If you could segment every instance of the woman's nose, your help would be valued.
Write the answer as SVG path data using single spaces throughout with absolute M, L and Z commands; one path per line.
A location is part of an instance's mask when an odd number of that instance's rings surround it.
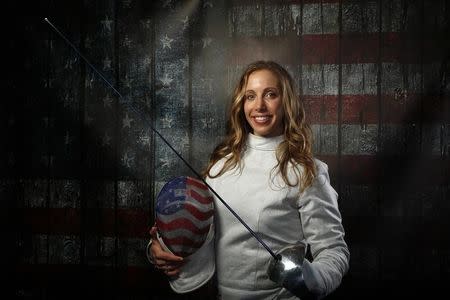
M 262 96 L 258 96 L 256 99 L 255 104 L 255 109 L 259 111 L 264 110 L 266 109 L 266 105 L 264 100 Z

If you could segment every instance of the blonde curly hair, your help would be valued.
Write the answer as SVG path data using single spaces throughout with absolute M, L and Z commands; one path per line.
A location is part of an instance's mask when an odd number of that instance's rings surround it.
M 244 114 L 244 101 L 245 91 L 249 76 L 256 71 L 263 70 L 267 70 L 271 72 L 277 77 L 284 111 L 283 126 L 284 141 L 280 143 L 276 150 L 276 157 L 278 162 L 274 169 L 277 173 L 281 173 L 282 178 L 287 185 L 291 186 L 295 186 L 299 185 L 300 191 L 310 186 L 316 174 L 314 161 L 312 153 L 312 133 L 310 127 L 305 120 L 305 113 L 302 103 L 297 95 L 291 75 L 280 65 L 272 61 L 258 61 L 249 64 L 243 73 L 234 91 L 227 124 L 227 133 L 225 138 L 213 151 L 203 175 L 212 178 L 219 177 L 227 171 L 241 165 L 241 155 L 245 148 L 248 133 L 252 133 L 252 129 L 248 123 Z M 210 172 L 212 167 L 220 160 L 227 157 L 222 168 L 217 174 L 212 175 Z M 296 176 L 296 181 L 290 182 L 288 174 L 289 168 L 291 166 Z

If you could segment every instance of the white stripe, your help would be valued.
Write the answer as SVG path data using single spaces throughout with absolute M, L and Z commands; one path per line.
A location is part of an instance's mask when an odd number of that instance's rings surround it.
M 169 248 L 171 248 L 172 252 L 179 253 L 179 252 L 183 252 L 194 253 L 199 248 L 193 248 L 188 246 L 180 245 L 173 245 Z
M 382 63 L 381 68 L 381 93 L 394 95 L 400 90 L 418 94 L 421 90 L 420 86 L 421 80 L 421 64 Z M 339 66 L 336 64 L 312 64 L 310 65 L 303 65 L 302 72 L 302 85 L 303 95 L 338 95 L 339 71 Z M 377 81 L 378 65 L 371 63 L 364 63 L 362 64 L 342 64 L 342 95 L 377 95 Z M 428 84 L 432 85 L 433 79 L 437 78 L 439 73 L 439 64 L 434 63 L 424 65 L 424 75 L 427 79 Z
M 302 72 L 302 89 L 304 95 L 338 95 L 339 69 L 338 65 L 332 64 L 313 64 L 311 65 L 303 65 Z
M 302 18 L 303 26 L 303 34 L 334 34 L 339 32 L 338 16 L 339 16 L 339 3 L 312 3 L 310 4 L 305 4 L 303 7 L 303 14 Z
M 184 236 L 189 237 L 189 239 L 195 242 L 199 242 L 205 239 L 207 235 L 207 233 L 200 235 L 194 235 L 191 231 L 184 229 L 178 229 L 167 232 L 162 232 L 162 234 L 164 238 L 168 238 L 170 239 Z
M 337 136 L 338 138 L 337 126 L 333 124 L 316 124 L 311 126 L 313 133 L 313 153 L 316 155 L 337 155 Z
M 342 136 L 342 155 L 371 155 L 376 154 L 377 148 L 378 126 L 377 124 L 366 124 L 362 126 L 358 124 L 357 125 L 351 124 L 344 124 L 341 126 Z M 314 141 L 313 148 L 313 153 L 316 155 L 337 155 L 338 146 L 337 141 L 338 134 L 337 131 L 338 126 L 334 124 L 316 124 L 311 126 L 313 131 L 313 137 Z
M 229 13 L 228 23 L 230 36 L 282 36 L 293 33 L 300 35 L 300 27 L 298 23 L 302 21 L 302 34 L 339 34 L 339 3 L 318 3 L 284 5 L 268 4 L 264 5 L 256 4 L 233 6 Z M 357 2 L 342 3 L 342 33 L 379 33 L 379 6 L 377 1 L 369 1 Z M 420 7 L 416 6 L 408 6 L 406 12 L 406 20 L 404 20 L 404 7 L 401 0 L 383 2 L 381 32 L 397 32 L 411 30 L 411 25 L 415 23 L 416 16 L 409 12 L 413 11 L 419 11 Z
M 344 124 L 341 126 L 342 136 L 342 155 L 373 155 L 377 153 L 377 148 L 378 126 L 377 124 L 355 125 Z
M 162 222 L 167 223 L 179 218 L 185 218 L 191 221 L 198 228 L 203 228 L 208 225 L 212 223 L 213 219 L 213 215 L 207 219 L 203 221 L 198 220 L 191 214 L 187 211 L 183 209 L 171 215 L 169 215 L 157 214 L 157 216 Z
M 357 95 L 361 94 L 370 95 L 377 95 L 377 73 L 378 67 L 376 64 L 372 64 L 342 64 L 342 94 L 347 95 Z

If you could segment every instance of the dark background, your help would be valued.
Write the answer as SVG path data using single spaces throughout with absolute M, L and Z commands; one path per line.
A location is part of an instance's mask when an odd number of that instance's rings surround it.
M 81 299 L 94 296 L 107 299 L 176 299 L 163 275 L 153 270 L 145 259 L 144 251 L 153 217 L 153 200 L 165 182 L 175 176 L 192 174 L 150 129 L 149 123 L 156 127 L 198 171 L 204 166 L 210 152 L 224 134 L 227 103 L 236 79 L 245 65 L 257 59 L 272 59 L 286 66 L 297 82 L 314 134 L 314 154 L 329 165 L 332 183 L 340 195 L 339 202 L 351 254 L 350 271 L 329 299 L 406 298 L 429 298 L 447 290 L 450 279 L 450 121 L 449 2 L 416 0 L 376 1 L 173 1 L 116 0 L 102 1 L 46 1 L 6 2 L 2 20 L 4 60 L 0 113 L 0 197 L 3 234 L 1 262 L 8 278 L 7 298 L 32 299 Z M 44 16 L 57 26 L 123 95 L 122 101 L 131 101 L 139 113 L 131 112 L 119 103 L 119 99 L 44 21 Z

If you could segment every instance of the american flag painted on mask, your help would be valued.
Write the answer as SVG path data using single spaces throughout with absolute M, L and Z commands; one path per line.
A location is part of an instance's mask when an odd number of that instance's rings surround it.
M 157 197 L 156 210 L 156 223 L 160 236 L 167 247 L 176 255 L 184 257 L 189 256 L 202 246 L 205 241 L 210 230 L 213 219 L 214 208 L 212 195 L 206 185 L 199 180 L 189 177 L 176 177 L 165 184 Z

